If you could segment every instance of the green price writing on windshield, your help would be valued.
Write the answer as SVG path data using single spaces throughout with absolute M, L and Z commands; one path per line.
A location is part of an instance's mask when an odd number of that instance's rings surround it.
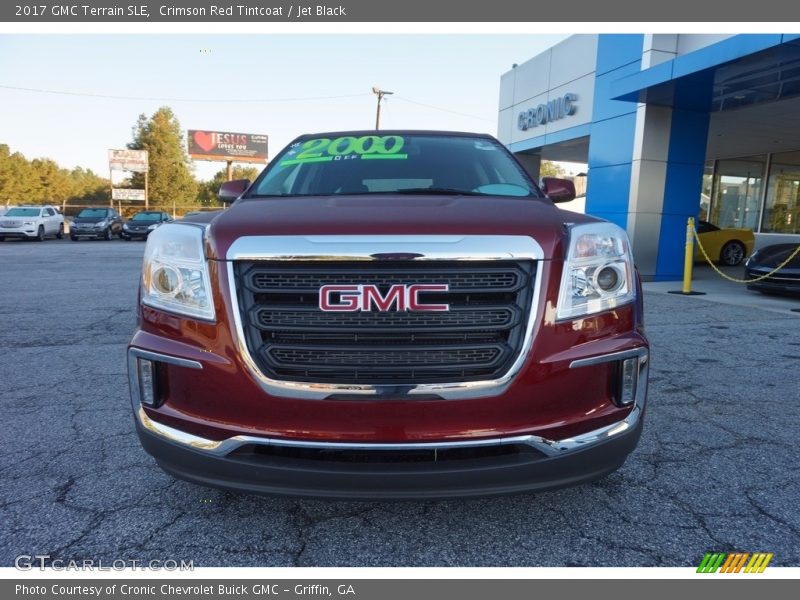
M 311 139 L 301 143 L 299 153 L 292 159 L 281 161 L 280 166 L 288 166 L 298 164 L 317 162 L 326 162 L 344 159 L 406 159 L 409 155 L 400 153 L 405 144 L 405 140 L 402 136 L 392 135 L 384 136 L 368 135 L 363 137 L 343 136 L 332 140 L 325 138 Z

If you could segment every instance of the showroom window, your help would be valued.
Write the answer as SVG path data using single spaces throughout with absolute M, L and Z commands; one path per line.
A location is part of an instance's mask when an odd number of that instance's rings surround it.
M 755 230 L 758 224 L 763 192 L 764 173 L 767 161 L 767 155 L 760 155 L 718 161 L 714 179 L 714 191 L 710 221 L 721 228 L 746 228 Z
M 700 210 L 698 214 L 699 219 L 704 220 L 708 220 L 710 217 L 710 210 L 711 198 L 713 187 L 715 161 L 707 161 L 704 166 L 704 171 L 702 181 L 702 187 L 700 197 Z
M 766 200 L 762 222 L 761 231 L 771 233 L 800 233 L 800 227 L 797 222 L 800 217 L 800 152 L 773 153 L 771 160 Z

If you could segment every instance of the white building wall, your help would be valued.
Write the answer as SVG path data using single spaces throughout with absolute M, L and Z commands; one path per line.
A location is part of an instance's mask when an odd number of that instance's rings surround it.
M 497 135 L 499 140 L 505 144 L 522 141 L 583 124 L 591 123 L 597 53 L 597 35 L 574 35 L 502 75 L 500 85 L 498 127 Z M 574 114 L 524 131 L 520 130 L 517 125 L 519 113 L 569 93 L 577 94 Z

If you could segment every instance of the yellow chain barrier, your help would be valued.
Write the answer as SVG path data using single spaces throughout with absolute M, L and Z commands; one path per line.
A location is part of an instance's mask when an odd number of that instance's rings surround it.
M 709 257 L 700 240 L 695 227 L 691 226 L 691 230 L 694 238 L 703 256 L 708 263 L 720 276 L 729 281 L 736 283 L 742 283 L 746 284 L 753 283 L 766 279 L 774 274 L 784 267 L 794 258 L 800 253 L 800 245 L 781 263 L 776 268 L 761 276 L 749 280 L 739 279 L 729 276 L 721 271 Z M 692 225 L 694 220 L 690 219 Z

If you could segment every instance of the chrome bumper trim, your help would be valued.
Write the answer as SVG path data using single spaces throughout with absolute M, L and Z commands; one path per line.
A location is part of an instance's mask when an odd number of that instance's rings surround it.
M 324 399 L 333 395 L 396 396 L 437 396 L 445 400 L 477 398 L 498 395 L 505 391 L 526 360 L 532 347 L 535 325 L 540 317 L 538 309 L 541 291 L 544 254 L 543 249 L 533 238 L 525 236 L 459 235 L 364 235 L 360 236 L 256 236 L 239 238 L 230 247 L 226 256 L 229 294 L 235 327 L 237 349 L 249 371 L 265 392 L 272 395 L 305 399 Z M 331 383 L 307 383 L 273 379 L 264 375 L 254 361 L 246 344 L 233 267 L 236 260 L 274 260 L 278 261 L 309 260 L 343 261 L 356 260 L 373 261 L 388 260 L 397 255 L 412 256 L 414 261 L 449 260 L 472 261 L 533 260 L 538 262 L 525 336 L 518 356 L 507 372 L 501 377 L 491 380 L 458 383 L 395 385 L 346 385 Z
M 203 365 L 199 362 L 194 360 L 182 358 L 132 347 L 129 350 L 129 357 L 142 358 L 158 362 L 163 362 L 179 366 L 199 370 L 203 370 Z
M 134 394 L 134 383 L 138 369 L 130 370 L 131 356 L 129 351 L 129 374 L 132 382 L 131 386 L 133 409 L 138 423 L 144 430 L 165 440 L 218 457 L 223 457 L 244 445 L 258 445 L 331 450 L 438 450 L 505 445 L 527 445 L 549 457 L 563 456 L 568 453 L 591 447 L 629 430 L 636 426 L 642 416 L 646 402 L 648 371 L 648 353 L 644 347 L 631 352 L 640 357 L 638 382 L 632 410 L 625 419 L 607 426 L 576 436 L 560 440 L 554 440 L 534 435 L 527 435 L 469 440 L 411 443 L 377 443 L 308 441 L 240 435 L 220 440 L 211 440 L 188 433 L 150 419 L 139 402 L 138 392 Z M 603 355 L 610 358 L 622 353 Z
M 570 362 L 570 369 L 600 364 L 608 362 L 612 362 L 624 360 L 631 358 L 640 357 L 640 363 L 647 362 L 648 352 L 645 347 L 638 348 L 581 359 Z
M 137 408 L 141 409 L 140 403 L 141 393 L 141 389 L 138 377 L 139 373 L 137 362 L 140 357 L 151 361 L 168 363 L 187 368 L 201 370 L 203 367 L 201 363 L 196 361 L 144 350 L 135 347 L 128 349 L 127 356 L 127 365 L 129 385 L 131 397 L 134 407 L 134 411 L 136 414 Z

